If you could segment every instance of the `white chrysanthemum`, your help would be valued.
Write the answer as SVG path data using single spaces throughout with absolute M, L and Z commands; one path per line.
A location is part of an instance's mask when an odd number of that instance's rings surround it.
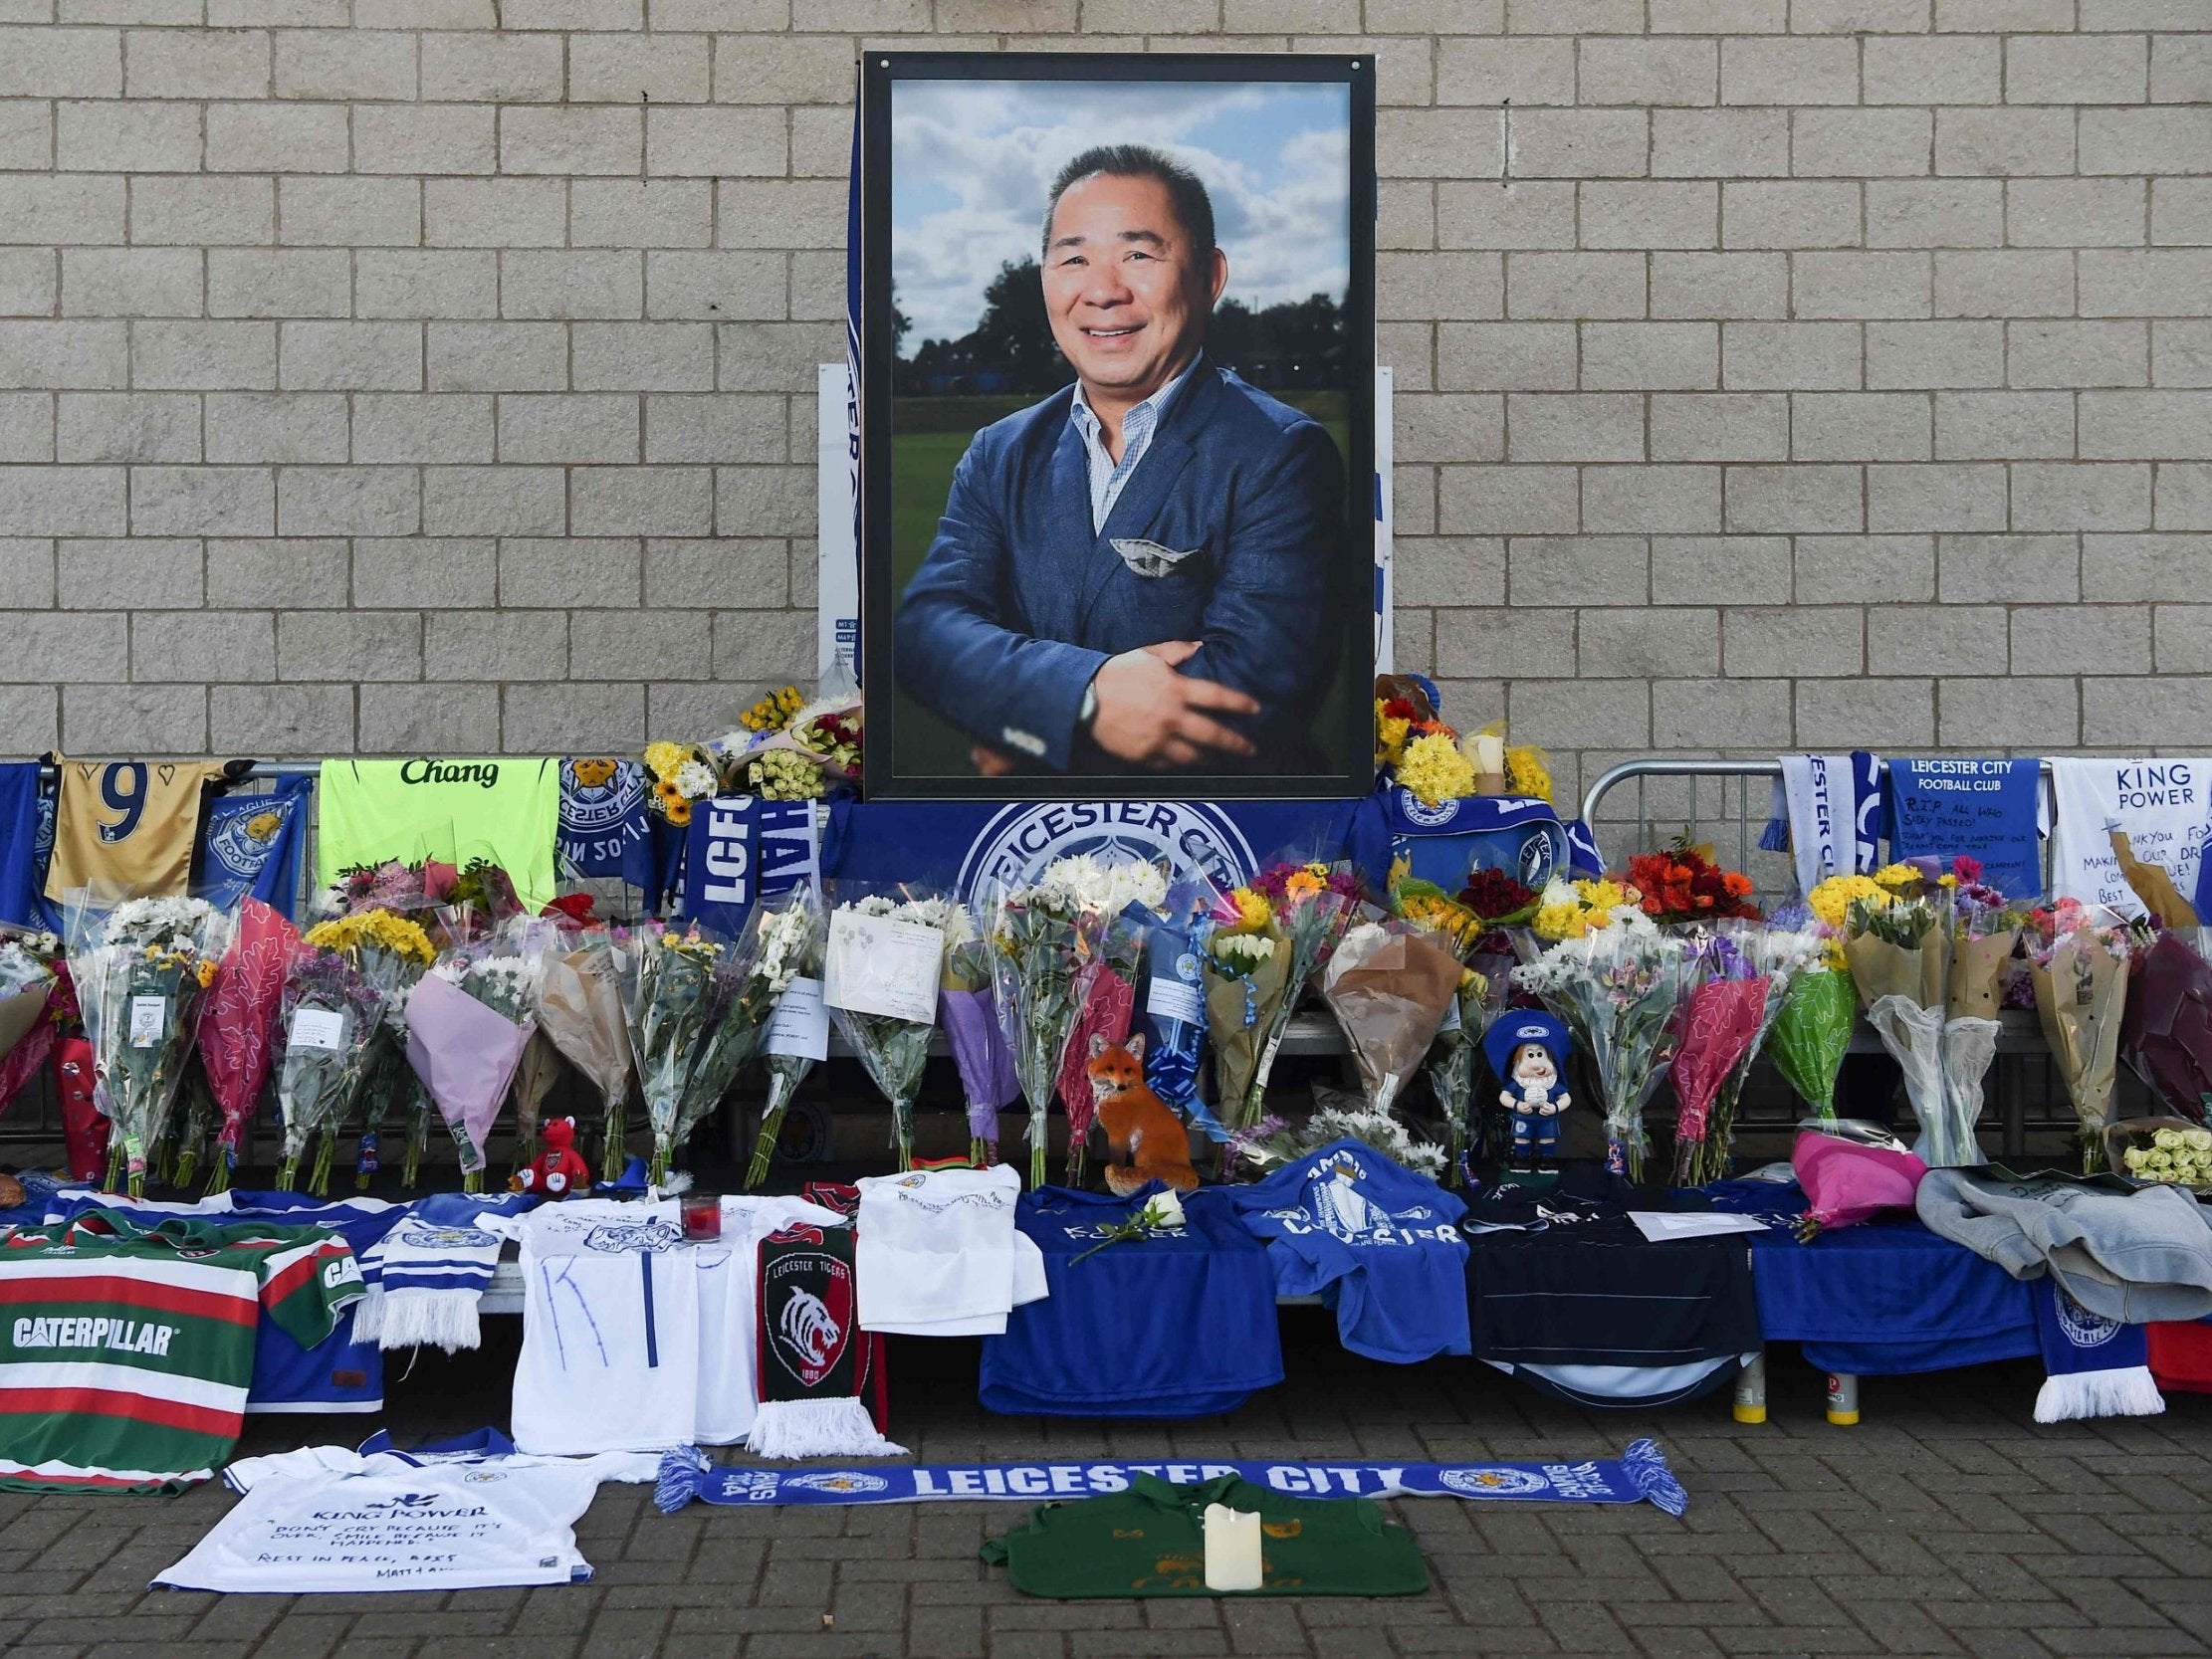
M 679 766 L 672 781 L 688 800 L 705 799 L 714 793 L 719 783 L 715 769 L 704 762 L 694 759 Z

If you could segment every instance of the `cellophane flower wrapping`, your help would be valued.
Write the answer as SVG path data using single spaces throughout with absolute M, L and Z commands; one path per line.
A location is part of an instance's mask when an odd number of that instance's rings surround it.
M 0 932 L 0 1060 L 4 1060 L 45 1018 L 48 1001 L 57 981 L 53 963 L 60 943 L 53 935 L 7 930 Z
M 2064 1079 L 2077 1120 L 2085 1174 L 2098 1171 L 2104 1163 L 2104 1130 L 2110 1117 L 2122 1021 L 2128 988 L 2128 946 L 2125 929 L 2099 927 L 2082 905 L 2067 899 L 2045 918 L 2032 953 L 2032 973 L 2039 1021 L 2054 1062 Z
M 468 944 L 445 950 L 412 992 L 407 1005 L 410 1064 L 424 1083 L 458 1150 L 466 1191 L 483 1191 L 489 1137 L 536 1026 L 535 1010 L 541 962 L 553 933 L 550 924 L 518 916 Z
M 1063 1049 L 1058 1085 L 1069 1123 L 1066 1180 L 1075 1187 L 1082 1183 L 1088 1134 L 1095 1115 L 1095 1097 L 1087 1077 L 1092 1037 L 1117 1045 L 1126 1041 L 1136 1015 L 1136 982 L 1140 974 L 1154 905 L 1165 895 L 1164 879 L 1155 885 L 1117 877 L 1112 885 L 1115 891 L 1100 897 L 1098 908 L 1084 910 L 1077 934 L 1084 957 L 1076 978 L 1077 1014 Z M 1106 909 L 1134 884 L 1141 895 L 1118 910 Z M 1158 876 L 1150 865 L 1136 864 L 1117 868 Z
M 964 908 L 948 917 L 944 969 L 940 992 L 940 1014 L 962 1083 L 970 1128 L 971 1159 L 979 1166 L 997 1161 L 999 1112 L 1021 1094 L 1011 1056 L 998 1018 L 993 984 L 992 951 L 988 933 Z
M 1032 1189 L 1044 1185 L 1049 1110 L 1080 1003 L 1079 908 L 1071 894 L 1041 879 L 1035 883 L 998 885 L 988 901 L 988 931 L 995 1004 L 1029 1120 L 1027 1139 Z
M 1699 979 L 1685 1005 L 1680 1049 L 1668 1073 L 1681 1108 L 1676 1127 L 1676 1178 L 1685 1184 L 1703 1184 L 1726 1174 L 1731 1156 L 1736 1109 L 1749 1072 L 1776 1026 L 1795 977 L 1822 957 L 1825 942 L 1817 933 L 1733 921 L 1724 923 L 1698 952 Z
M 2160 933 L 2132 966 L 2125 1002 L 2120 1043 L 2121 1056 L 2175 1118 L 2202 1125 L 2212 1104 L 2212 968 L 2199 943 L 2212 930 L 2166 930 Z
M 20 1038 L 0 1054 L 0 1112 L 4 1112 L 34 1075 L 38 1075 L 50 1060 L 64 1023 L 76 1020 L 79 1012 L 74 980 L 63 955 L 61 937 L 49 932 L 19 929 L 10 939 L 20 961 L 15 982 L 19 992 L 36 994 L 38 1015 Z
M 912 1167 L 915 1108 L 933 1036 L 944 957 L 944 936 L 960 908 L 956 901 L 904 888 L 897 895 L 877 893 L 839 902 L 831 913 L 825 952 L 825 996 L 832 1019 L 892 1108 L 892 1139 L 901 1170 Z M 929 931 L 937 936 L 926 952 L 918 944 L 910 960 L 894 965 L 872 958 L 859 931 L 848 933 L 839 927 L 838 914 L 843 913 Z M 880 992 L 894 992 L 902 1003 L 912 998 L 913 1017 L 863 1006 Z M 905 978 L 905 967 L 926 964 L 927 987 Z
M 184 898 L 130 899 L 110 907 L 83 889 L 69 895 L 65 911 L 69 959 L 89 1040 L 93 1044 L 100 1102 L 114 1128 L 110 1176 L 126 1175 L 131 1196 L 143 1196 L 148 1153 L 164 1135 L 196 1030 L 196 1006 L 227 945 L 234 918 L 199 900 Z
M 623 1111 L 629 1086 L 631 1055 L 622 994 L 620 946 L 611 931 L 563 932 L 544 959 L 537 1014 L 541 1030 L 593 1088 L 603 1107 L 600 1173 L 610 1179 L 620 1176 L 623 1157 Z
M 656 1150 L 665 1136 L 672 1145 L 685 1091 L 714 1009 L 716 968 L 727 947 L 724 941 L 697 928 L 650 923 L 633 932 L 624 943 L 618 963 L 633 1067 Z M 610 1117 L 601 1170 L 613 1178 L 627 1157 L 618 1120 Z
M 436 958 L 438 946 L 423 924 L 438 920 L 427 894 L 387 893 L 373 887 L 339 914 L 311 926 L 306 938 L 317 946 L 341 950 L 379 991 L 383 1005 L 371 1038 L 365 1079 L 355 1092 L 355 1114 L 360 1123 L 355 1184 L 363 1187 L 377 1166 L 381 1136 L 396 1107 L 402 1116 L 416 1093 L 412 1071 L 406 1064 L 406 1004 L 413 989 Z M 397 899 L 397 904 L 369 902 L 377 894 Z
M 309 1187 L 327 1194 L 332 1148 L 372 1057 L 370 1039 L 379 1022 L 384 998 L 346 951 L 304 941 L 288 963 L 281 1004 L 278 1100 L 284 1129 L 279 1188 L 290 1191 L 297 1187 L 300 1161 L 314 1136 L 323 1138 Z
M 761 1055 L 768 1080 L 768 1091 L 746 1180 L 747 1190 L 755 1189 L 767 1178 L 789 1104 L 817 1061 L 809 1054 L 782 1051 L 765 1041 Z M 792 984 L 808 980 L 811 995 L 820 999 L 826 925 L 817 899 L 803 954 L 782 994 L 789 996 Z
M 215 1194 L 229 1187 L 240 1143 L 271 1071 L 282 1039 L 280 1016 L 288 968 L 302 938 L 289 919 L 263 902 L 250 898 L 242 902 L 236 933 L 198 1009 L 200 1067 L 213 1103 L 215 1141 L 208 1191 Z
M 1647 1101 L 1664 1076 L 1675 1051 L 1675 1011 L 1691 983 L 1687 947 L 1681 939 L 1660 933 L 1640 911 L 1621 907 L 1605 925 L 1549 945 L 1534 961 L 1513 969 L 1514 984 L 1537 995 L 1568 1027 L 1594 1065 L 1604 1102 L 1609 1165 L 1641 1180 L 1649 1142 L 1644 1120 Z
M 1258 1116 L 1274 1059 L 1297 1007 L 1351 924 L 1359 899 L 1357 880 L 1348 861 L 1277 862 L 1253 879 L 1252 889 L 1268 900 L 1288 947 L 1282 997 L 1273 1007 L 1252 1077 L 1248 1116 Z
M 685 1086 L 679 1118 L 670 1137 L 664 1137 L 657 1126 L 650 1178 L 655 1185 L 664 1184 L 670 1159 L 700 1122 L 716 1109 L 745 1065 L 756 1053 L 778 1001 L 812 954 L 822 926 L 820 902 L 809 884 L 756 902 L 734 946 L 717 964 L 709 1026 Z
M 1480 1041 L 1491 1017 L 1502 1007 L 1512 962 L 1488 956 L 1486 968 L 1472 965 L 1490 942 L 1503 943 L 1502 926 L 1524 924 L 1534 917 L 1536 894 L 1499 871 L 1472 869 L 1456 900 L 1436 885 L 1395 869 L 1389 886 L 1393 913 L 1425 933 L 1463 964 L 1461 974 L 1422 1068 L 1444 1121 L 1446 1140 L 1445 1181 L 1456 1186 L 1463 1180 L 1476 1121 L 1472 1100 Z
M 1388 1114 L 1432 1047 L 1447 1011 L 1456 1008 L 1462 966 L 1457 956 L 1408 925 L 1370 918 L 1352 924 L 1322 969 L 1322 994 L 1347 1038 L 1370 1113 Z
M 1213 913 L 1220 895 L 1210 881 L 1195 876 L 1174 883 L 1150 918 L 1145 946 L 1144 1004 L 1141 1017 L 1148 1039 L 1144 1059 L 1145 1080 L 1159 1098 L 1191 1127 L 1218 1143 L 1226 1139 L 1226 1131 L 1201 1096 L 1199 1082 L 1209 1022 L 1204 961 L 1207 941 L 1216 925 Z
M 1819 1119 L 1834 1121 L 1836 1084 L 1858 1015 L 1857 993 L 1848 970 L 1823 964 L 1812 966 L 1793 977 L 1766 1047 L 1782 1077 Z

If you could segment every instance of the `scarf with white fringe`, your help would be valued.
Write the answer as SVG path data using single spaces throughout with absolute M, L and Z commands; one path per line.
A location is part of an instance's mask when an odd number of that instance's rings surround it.
M 2088 1312 L 2048 1275 L 2031 1283 L 2030 1290 L 2047 1374 L 2035 1406 L 2035 1420 L 2046 1423 L 2089 1418 L 2162 1414 L 2166 1407 L 2148 1362 L 2147 1327 L 2124 1325 Z
M 479 1302 L 494 1275 L 505 1239 L 515 1233 L 514 1199 L 447 1193 L 425 1198 L 370 1251 L 363 1273 L 374 1286 L 355 1316 L 356 1340 L 374 1341 L 384 1350 L 429 1345 L 450 1352 L 481 1346 Z
M 771 1234 L 758 1245 L 758 1410 L 745 1445 L 756 1455 L 774 1458 L 903 1456 L 906 1452 L 878 1432 L 883 1395 L 880 1348 L 884 1339 L 858 1330 L 852 1227 L 818 1227 L 799 1223 Z M 874 1417 L 863 1397 L 873 1379 L 879 1407 Z

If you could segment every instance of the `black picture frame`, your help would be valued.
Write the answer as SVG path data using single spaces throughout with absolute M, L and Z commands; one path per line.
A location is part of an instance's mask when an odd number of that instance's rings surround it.
M 1375 399 L 1376 83 L 1372 56 L 1309 54 L 872 52 L 860 59 L 859 160 L 861 434 L 860 541 L 861 663 L 869 694 L 863 783 L 870 798 L 960 800 L 1198 800 L 1223 798 L 1355 798 L 1373 789 L 1371 686 L 1375 670 L 1373 600 L 1347 622 L 1340 684 L 1350 683 L 1354 694 L 1333 696 L 1342 711 L 1314 734 L 1318 748 L 1346 759 L 1340 770 L 1305 773 L 1021 773 L 1003 778 L 901 774 L 891 621 L 900 599 L 893 553 L 892 418 L 896 340 L 893 330 L 893 90 L 901 82 L 970 80 L 979 82 L 1342 84 L 1349 92 L 1350 268 L 1345 299 L 1348 548 L 1373 553 L 1375 510 Z M 1347 602 L 1375 585 L 1347 583 Z

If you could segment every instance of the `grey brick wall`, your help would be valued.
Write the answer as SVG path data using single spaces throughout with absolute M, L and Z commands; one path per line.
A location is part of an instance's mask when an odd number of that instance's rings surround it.
M 1551 746 L 1568 788 L 1622 754 L 1844 743 L 2044 748 L 2212 744 L 2212 0 L 0 0 L 0 748 L 10 753 L 616 748 L 726 721 L 760 687 L 806 673 L 812 659 L 812 363 L 838 356 L 851 59 L 861 46 L 1361 51 L 1377 57 L 1382 92 L 1381 357 L 1398 371 L 1399 660 L 1445 680 L 1456 713 L 1510 713 L 1516 734 Z

